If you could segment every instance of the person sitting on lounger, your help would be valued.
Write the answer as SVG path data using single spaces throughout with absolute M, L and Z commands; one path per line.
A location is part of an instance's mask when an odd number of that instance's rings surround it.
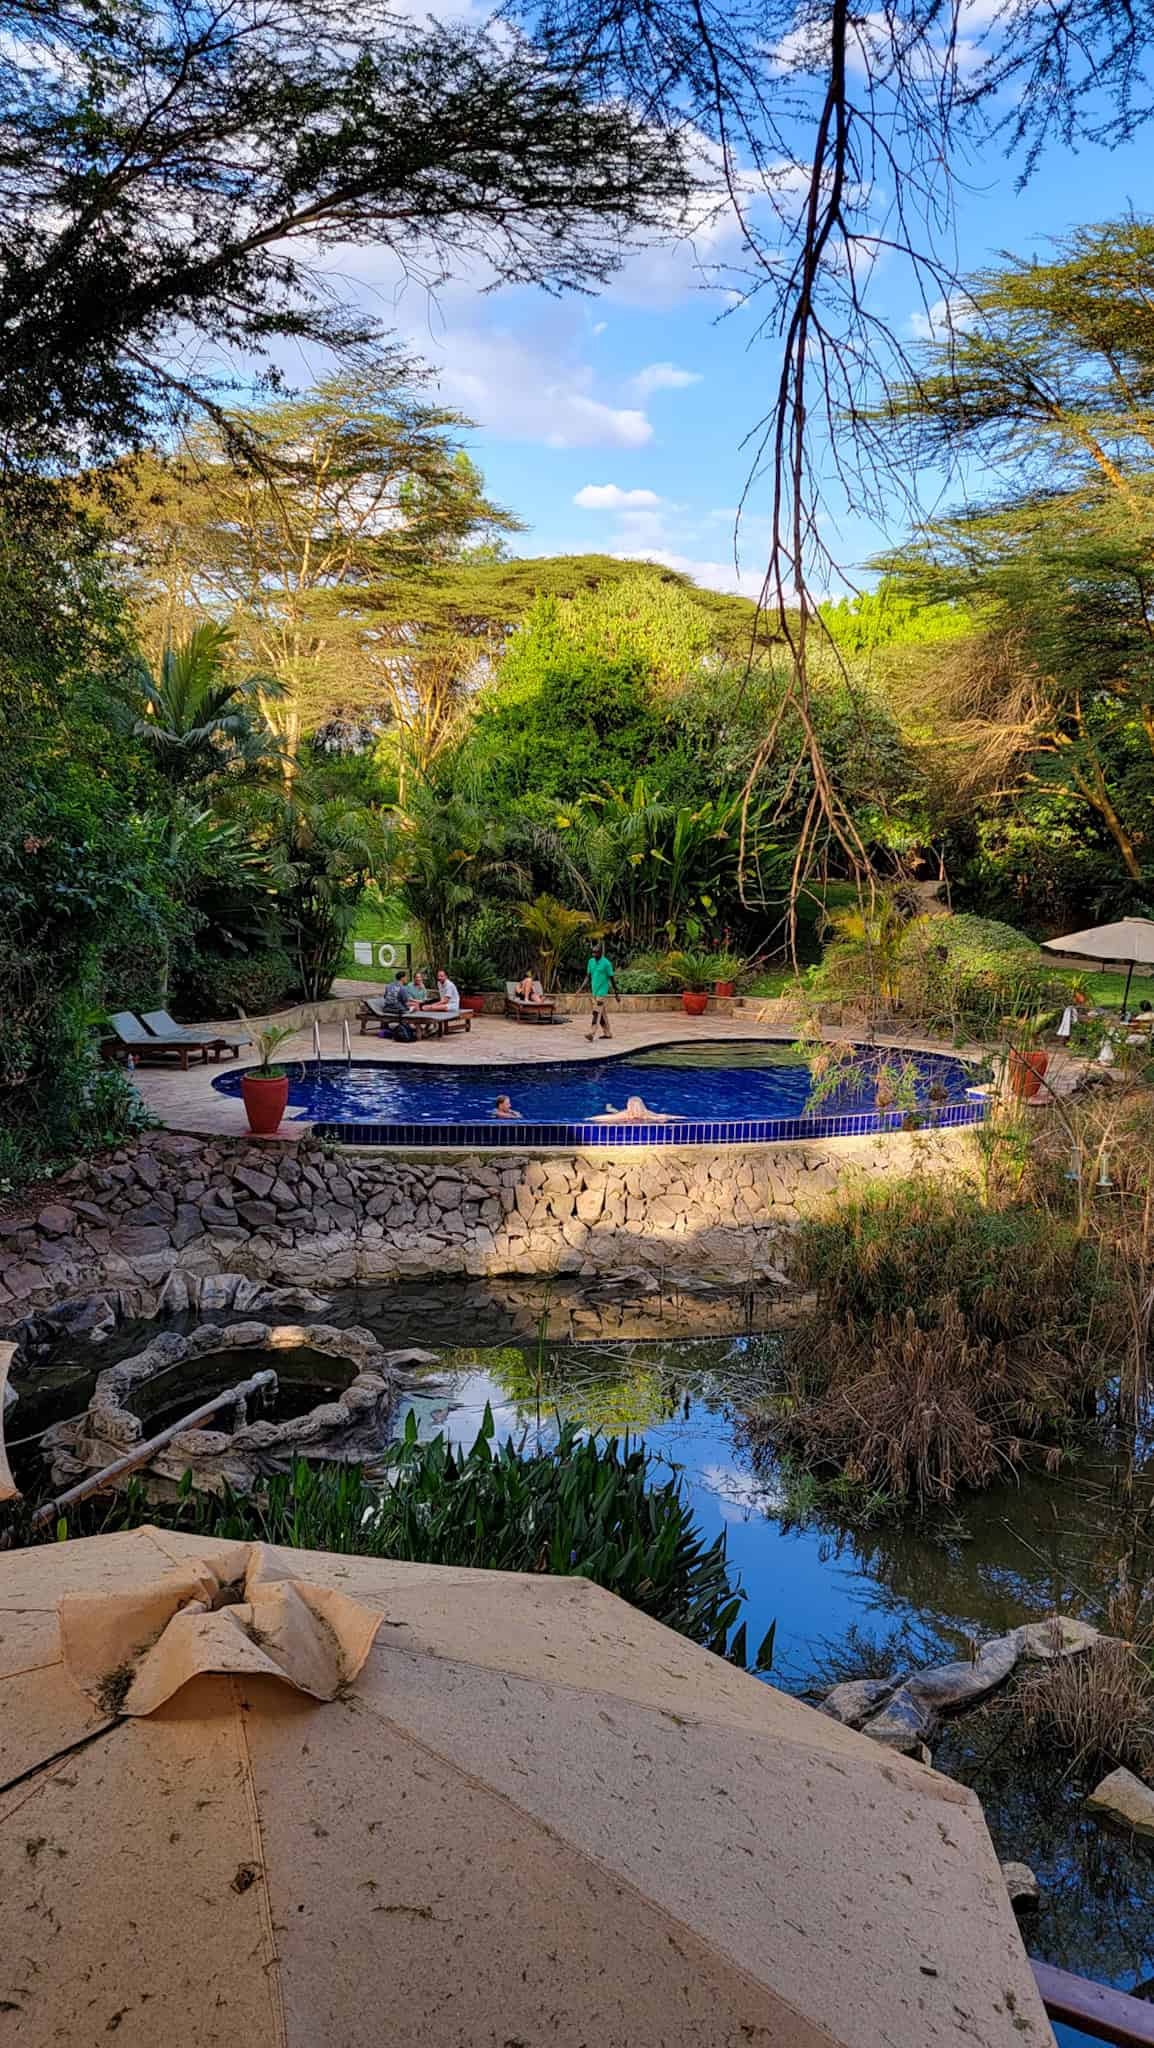
M 623 1109 L 617 1109 L 612 1105 L 607 1104 L 604 1112 L 587 1119 L 592 1122 L 631 1123 L 654 1123 L 678 1120 L 670 1114 L 651 1110 L 638 1095 L 627 1097 L 627 1103 Z
M 517 999 L 525 1004 L 541 1005 L 544 1001 L 544 992 L 541 982 L 533 976 L 531 972 L 527 972 L 520 982 L 516 985 L 515 994 Z
M 510 1098 L 506 1093 L 497 1098 L 494 1113 L 497 1118 L 504 1119 L 521 1119 L 521 1113 L 512 1106 Z
M 417 1002 L 423 1004 L 432 999 L 427 987 L 422 970 L 418 969 L 414 974 L 410 986 L 412 995 Z
M 423 1011 L 451 1015 L 459 1014 L 460 1007 L 460 998 L 458 988 L 448 976 L 444 969 L 438 969 L 436 976 L 438 993 L 435 999 L 423 1002 L 420 1006 Z
M 408 981 L 406 971 L 399 967 L 395 969 L 393 978 L 384 988 L 381 1000 L 386 1013 L 392 1013 L 403 1017 L 408 1009 L 419 1004 L 420 999 Z

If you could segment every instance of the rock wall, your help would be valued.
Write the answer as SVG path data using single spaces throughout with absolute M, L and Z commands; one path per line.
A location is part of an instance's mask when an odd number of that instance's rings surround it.
M 0 1218 L 0 1323 L 79 1290 L 112 1283 L 156 1285 L 172 1272 L 235 1272 L 274 1282 L 327 1285 L 384 1281 L 407 1275 L 598 1275 L 638 1268 L 711 1271 L 752 1278 L 775 1272 L 788 1231 L 847 1175 L 896 1176 L 914 1170 L 964 1172 L 972 1135 L 965 1129 L 761 1147 L 683 1148 L 545 1155 L 342 1153 L 311 1139 L 265 1144 L 155 1132 L 99 1161 L 78 1164 L 54 1184 L 52 1199 L 35 1210 Z

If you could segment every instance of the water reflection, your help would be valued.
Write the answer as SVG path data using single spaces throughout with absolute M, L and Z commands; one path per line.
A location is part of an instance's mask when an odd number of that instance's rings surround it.
M 788 1523 L 779 1479 L 750 1452 L 744 1422 L 772 1384 L 775 1339 L 745 1335 L 689 1341 L 509 1344 L 448 1350 L 432 1385 L 412 1399 L 423 1436 L 441 1429 L 456 1443 L 471 1444 L 489 1403 L 499 1439 L 548 1440 L 560 1416 L 589 1429 L 639 1436 L 664 1470 L 680 1474 L 707 1537 L 725 1532 L 730 1560 L 747 1593 L 750 1642 L 777 1620 L 774 1681 L 803 1691 L 820 1641 L 841 1636 L 852 1624 L 876 1636 L 900 1626 L 946 1651 L 1061 1608 L 1102 1622 L 1122 1569 L 1150 1576 L 1152 1567 L 1139 1509 L 1123 1506 L 1117 1470 L 1100 1455 L 1063 1480 L 1027 1480 L 973 1500 L 937 1528 L 907 1522 L 865 1531 Z M 940 1764 L 978 1789 L 1000 1856 L 1029 1862 L 1043 1883 L 1043 1906 L 1026 1935 L 1032 1953 L 1080 1973 L 1132 1988 L 1154 1977 L 1154 1857 L 1104 1834 L 1081 1814 L 1081 1787 L 1049 1783 L 1015 1757 L 1003 1712 L 957 1722 L 939 1751 Z M 1059 2035 L 1071 2047 L 1082 2038 L 1067 2030 Z

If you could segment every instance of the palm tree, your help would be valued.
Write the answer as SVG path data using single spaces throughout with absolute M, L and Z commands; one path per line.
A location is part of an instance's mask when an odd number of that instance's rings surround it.
M 230 674 L 226 664 L 233 637 L 226 628 L 208 621 L 194 628 L 183 640 L 166 646 L 156 677 L 142 667 L 131 680 L 128 705 L 134 734 L 150 751 L 162 776 L 175 786 L 196 783 L 229 770 L 267 766 L 278 757 L 278 745 L 265 717 L 261 702 L 283 695 L 281 685 L 271 678 Z
M 522 926 L 535 944 L 540 962 L 542 983 L 547 993 L 555 988 L 560 965 L 581 937 L 591 935 L 595 921 L 589 913 L 569 908 L 550 895 L 541 893 L 534 901 L 520 904 L 518 914 Z
M 253 810 L 261 820 L 270 882 L 277 893 L 277 908 L 287 944 L 296 966 L 299 987 L 306 1000 L 318 1000 L 327 995 L 342 958 L 363 894 L 370 881 L 384 881 L 390 872 L 395 847 L 391 831 L 376 812 L 342 798 L 319 798 L 299 776 L 290 787 L 264 793 Z
M 527 872 L 509 851 L 509 833 L 502 823 L 460 797 L 441 798 L 420 790 L 405 811 L 397 847 L 397 893 L 419 930 L 429 962 L 449 966 L 460 946 L 465 928 L 487 897 L 525 887 Z

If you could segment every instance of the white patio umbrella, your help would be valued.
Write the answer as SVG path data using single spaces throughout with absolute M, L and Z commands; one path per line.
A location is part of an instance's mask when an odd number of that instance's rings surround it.
M 1044 942 L 1042 950 L 1058 957 L 1094 963 L 1119 969 L 1126 967 L 1127 975 L 1122 1007 L 1126 1010 L 1134 966 L 1154 966 L 1154 920 L 1139 918 L 1125 918 L 1109 924 L 1080 931 Z
M 586 1581 L 247 1547 L 145 1528 L 0 1554 L 0 1889 L 6 1933 L 0 1976 L 0 2043 L 187 2048 L 756 2048 L 1054 2048 L 978 1802 L 969 1791 L 732 1668 Z

